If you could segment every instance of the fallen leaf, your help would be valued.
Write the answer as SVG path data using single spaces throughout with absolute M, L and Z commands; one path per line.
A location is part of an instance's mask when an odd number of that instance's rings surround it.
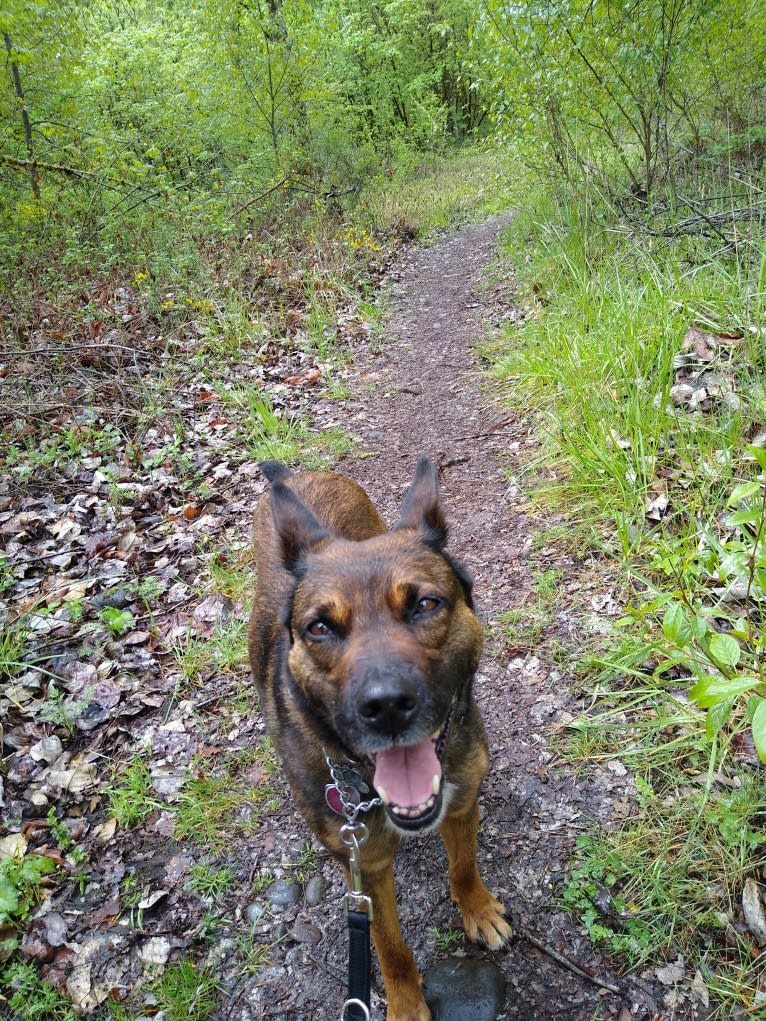
M 749 877 L 745 880 L 742 897 L 742 904 L 745 921 L 750 931 L 760 946 L 766 945 L 766 914 L 761 894 L 761 887 L 753 878 Z
M 675 962 L 659 968 L 655 969 L 655 974 L 658 980 L 664 985 L 669 986 L 674 985 L 682 981 L 685 973 L 685 963 L 683 958 L 680 954 Z

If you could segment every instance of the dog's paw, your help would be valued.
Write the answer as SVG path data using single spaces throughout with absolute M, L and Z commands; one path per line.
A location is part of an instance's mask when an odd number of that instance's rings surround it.
M 472 905 L 470 909 L 462 911 L 464 927 L 466 934 L 471 941 L 483 943 L 489 950 L 499 950 L 506 946 L 514 933 L 506 918 L 502 904 L 488 892 L 480 905 Z

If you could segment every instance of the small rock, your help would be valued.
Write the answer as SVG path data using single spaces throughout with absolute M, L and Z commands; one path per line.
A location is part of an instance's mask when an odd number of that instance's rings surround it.
M 279 921 L 274 926 L 271 933 L 271 938 L 274 943 L 278 942 L 284 939 L 288 932 L 287 926 L 283 921 Z
M 116 588 L 105 594 L 94 596 L 91 600 L 92 605 L 97 609 L 101 609 L 105 607 L 112 607 L 120 610 L 126 608 L 130 603 L 134 601 L 134 595 L 121 588 Z
M 265 897 L 272 905 L 285 907 L 293 905 L 300 899 L 301 893 L 301 889 L 298 884 L 279 879 L 271 884 L 265 892 Z
M 293 927 L 289 933 L 290 938 L 299 943 L 304 943 L 315 944 L 319 943 L 322 937 L 322 932 L 318 927 L 301 919 L 297 919 Z
M 322 901 L 325 888 L 325 882 L 322 876 L 318 874 L 311 877 L 306 886 L 304 895 L 307 906 L 311 907 L 315 907 Z
M 423 978 L 423 995 L 437 1021 L 494 1021 L 503 1008 L 505 1000 L 505 978 L 499 968 L 492 961 L 470 958 L 450 957 L 437 963 L 426 971 Z
M 252 926 L 256 925 L 262 918 L 265 912 L 265 909 L 263 905 L 257 902 L 252 902 L 246 906 L 243 913 L 248 923 Z
M 64 918 L 59 912 L 51 911 L 45 917 L 46 939 L 49 944 L 54 947 L 62 946 L 65 942 L 67 937 L 67 925 Z
M 145 964 L 160 965 L 166 964 L 169 958 L 171 950 L 171 946 L 169 940 L 164 937 L 153 937 L 148 940 L 140 950 L 140 957 Z

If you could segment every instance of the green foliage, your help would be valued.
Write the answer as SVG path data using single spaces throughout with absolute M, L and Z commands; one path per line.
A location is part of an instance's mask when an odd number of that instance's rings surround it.
M 77 718 L 87 709 L 91 702 L 93 689 L 89 687 L 84 690 L 80 698 L 69 698 L 65 691 L 56 687 L 55 683 L 51 682 L 48 686 L 45 699 L 39 703 L 36 709 L 36 719 L 64 728 L 70 735 L 75 732 Z
M 7 1003 L 17 1021 L 76 1021 L 77 1015 L 72 1006 L 71 1002 L 47 982 L 39 977 L 33 965 L 17 960 L 13 960 L 0 969 L 0 982 L 7 998 Z
M 660 583 L 652 586 L 653 597 L 632 607 L 632 617 L 638 621 L 655 658 L 659 659 L 654 674 L 659 677 L 670 671 L 689 677 L 689 696 L 706 714 L 706 734 L 711 741 L 729 725 L 734 734 L 749 726 L 759 758 L 766 763 L 766 678 L 763 671 L 766 631 L 761 610 L 766 599 L 766 499 L 763 474 L 733 486 L 727 505 L 737 509 L 725 519 L 726 533 L 719 538 L 710 530 L 702 531 L 697 545 L 686 557 L 664 547 L 650 563 L 670 580 L 672 589 Z M 766 450 L 751 445 L 746 452 L 761 471 L 766 471 Z
M 0 92 L 0 248 L 7 271 L 0 282 L 22 299 L 24 280 L 55 287 L 62 273 L 71 279 L 87 273 L 93 261 L 105 272 L 121 265 L 131 269 L 144 287 L 159 296 L 169 280 L 188 282 L 201 277 L 201 248 L 243 233 L 242 226 L 315 197 L 339 208 L 385 163 L 414 147 L 430 149 L 478 130 L 484 115 L 480 92 L 471 72 L 475 12 L 467 0 L 349 3 L 342 1 L 252 4 L 203 0 L 180 11 L 172 0 L 138 0 L 127 9 L 105 2 L 32 6 L 11 0 L 0 16 L 8 72 Z
M 690 325 L 699 321 L 714 333 L 741 332 L 759 311 L 763 289 L 757 245 L 747 245 L 719 260 L 709 258 L 713 247 L 681 238 L 673 247 L 663 243 L 622 244 L 620 234 L 606 229 L 613 221 L 594 191 L 585 205 L 573 199 L 543 197 L 535 211 L 519 216 L 509 231 L 509 248 L 522 266 L 522 292 L 535 311 L 525 322 L 507 327 L 505 343 L 489 352 L 497 376 L 513 387 L 514 401 L 538 416 L 547 433 L 547 453 L 556 467 L 556 481 L 539 480 L 550 497 L 559 498 L 564 491 L 586 519 L 612 518 L 624 551 L 634 549 L 652 525 L 646 511 L 659 486 L 668 491 L 667 517 L 683 529 L 708 518 L 711 506 L 721 502 L 731 478 L 732 460 L 728 452 L 743 421 L 757 421 L 764 398 L 764 383 L 752 374 L 746 340 L 723 370 L 728 385 L 737 395 L 742 411 L 734 417 L 725 403 L 716 400 L 707 414 L 671 399 L 676 360 Z M 682 270 L 693 259 L 694 274 Z
M 675 180 L 690 150 L 699 149 L 702 138 L 729 138 L 734 122 L 746 131 L 763 120 L 765 94 L 762 70 L 766 47 L 766 19 L 762 8 L 745 0 L 724 3 L 717 0 L 641 0 L 628 6 L 578 0 L 554 4 L 541 0 L 511 6 L 491 0 L 485 4 L 485 43 L 478 56 L 494 120 L 503 134 L 514 135 L 537 168 L 570 179 L 585 180 L 595 173 L 626 178 L 636 196 L 646 198 L 661 181 Z
M 638 776 L 636 786 L 641 813 L 615 833 L 587 834 L 579 836 L 572 870 L 562 892 L 563 903 L 584 927 L 593 941 L 626 958 L 634 966 L 665 951 L 694 955 L 695 963 L 732 978 L 740 964 L 722 938 L 730 913 L 735 912 L 749 858 L 762 844 L 762 781 L 750 780 L 740 788 L 712 792 L 666 787 L 660 796 L 649 782 Z
M 127 633 L 131 628 L 135 621 L 133 614 L 128 610 L 121 610 L 115 607 L 105 606 L 98 613 L 98 618 L 115 637 L 119 637 Z
M 29 854 L 24 856 L 14 855 L 0 862 L 0 928 L 8 926 L 16 927 L 26 919 L 39 902 L 41 889 L 45 876 L 51 874 L 55 869 L 54 861 L 44 855 Z M 16 936 L 5 936 L 0 943 L 0 949 L 6 954 L 14 949 L 18 942 Z

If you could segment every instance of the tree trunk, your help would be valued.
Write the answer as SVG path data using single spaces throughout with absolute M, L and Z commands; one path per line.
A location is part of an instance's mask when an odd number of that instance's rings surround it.
M 32 191 L 36 199 L 40 199 L 40 191 L 36 164 L 34 158 L 32 128 L 26 103 L 18 65 L 13 58 L 12 40 L 8 32 L 4 32 L 3 35 L 5 47 L 8 54 L 9 62 L 15 95 L 18 101 L 23 128 L 24 138 L 28 156 L 30 179 Z

